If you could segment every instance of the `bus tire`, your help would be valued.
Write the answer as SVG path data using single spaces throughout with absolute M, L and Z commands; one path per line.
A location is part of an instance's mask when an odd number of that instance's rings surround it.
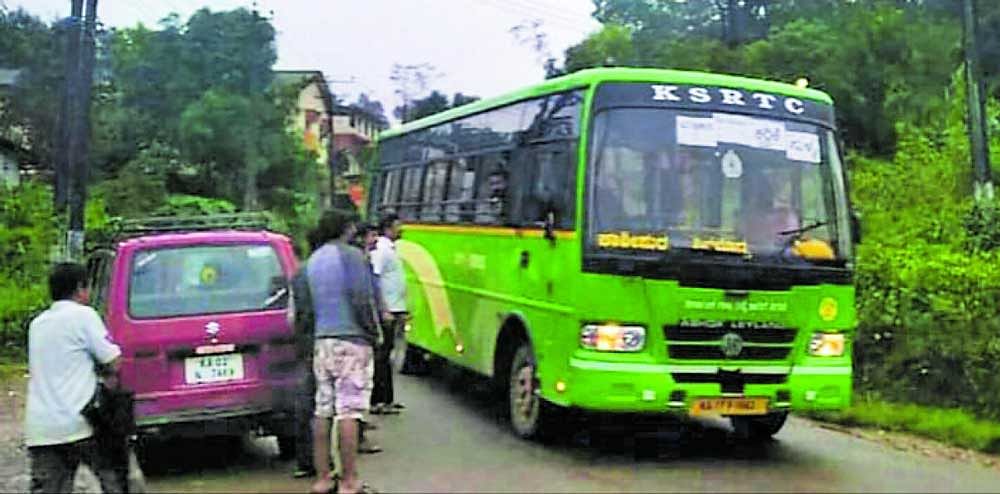
M 730 420 L 737 438 L 745 441 L 758 442 L 767 440 L 780 431 L 786 421 L 788 416 L 788 412 L 775 412 L 762 416 L 731 416 Z
M 522 342 L 514 352 L 511 360 L 508 390 L 509 415 L 512 428 L 516 435 L 524 439 L 549 440 L 554 439 L 558 434 L 559 418 L 565 414 L 562 408 L 541 398 L 538 388 L 538 382 L 534 356 L 530 344 Z

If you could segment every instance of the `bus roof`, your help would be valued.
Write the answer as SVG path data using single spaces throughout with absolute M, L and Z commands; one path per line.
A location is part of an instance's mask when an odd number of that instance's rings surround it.
M 592 85 L 602 82 L 640 82 L 686 84 L 696 84 L 759 91 L 812 100 L 822 103 L 833 104 L 832 100 L 828 94 L 818 90 L 799 87 L 791 84 L 744 77 L 704 72 L 643 68 L 614 67 L 585 69 L 496 97 L 481 100 L 407 123 L 397 128 L 386 130 L 379 134 L 379 139 L 385 139 L 527 99 L 549 94 Z

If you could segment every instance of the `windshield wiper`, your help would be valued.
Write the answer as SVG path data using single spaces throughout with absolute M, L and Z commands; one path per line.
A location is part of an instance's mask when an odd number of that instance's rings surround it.
M 792 229 L 778 232 L 778 235 L 800 235 L 807 232 L 826 225 L 829 223 L 826 221 L 818 221 L 816 222 L 796 229 Z

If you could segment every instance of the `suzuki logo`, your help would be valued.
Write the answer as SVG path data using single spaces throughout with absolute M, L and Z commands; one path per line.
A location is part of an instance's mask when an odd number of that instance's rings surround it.
M 725 334 L 722 338 L 720 345 L 720 348 L 725 357 L 730 358 L 738 356 L 741 352 L 743 348 L 743 340 L 739 334 L 730 332 Z
M 213 338 L 217 336 L 221 329 L 221 327 L 218 322 L 213 321 L 205 324 L 205 329 L 207 336 Z

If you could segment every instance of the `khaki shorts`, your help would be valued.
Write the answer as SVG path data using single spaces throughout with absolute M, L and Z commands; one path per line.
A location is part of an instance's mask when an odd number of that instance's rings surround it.
M 371 346 L 335 338 L 326 338 L 315 341 L 313 367 L 316 380 L 315 415 L 322 418 L 351 419 L 361 419 L 368 410 L 373 382 L 373 350 Z

